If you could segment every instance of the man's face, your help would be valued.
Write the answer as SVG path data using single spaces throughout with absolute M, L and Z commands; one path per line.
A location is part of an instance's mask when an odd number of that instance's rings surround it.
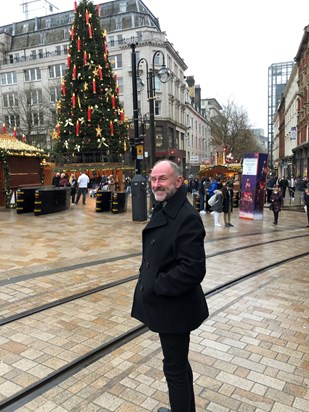
M 178 188 L 182 185 L 183 179 L 181 176 L 176 176 L 174 170 L 168 162 L 163 162 L 156 165 L 152 170 L 150 178 L 152 191 L 155 197 L 156 201 L 162 202 L 170 199 L 174 195 Z

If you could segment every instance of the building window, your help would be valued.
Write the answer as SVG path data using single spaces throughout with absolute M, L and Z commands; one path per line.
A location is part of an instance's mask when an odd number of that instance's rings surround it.
M 155 100 L 155 115 L 160 116 L 162 112 L 162 106 L 161 101 Z
M 153 54 L 154 57 L 153 58 L 154 65 L 161 65 L 161 57 L 162 59 L 161 53 L 155 54 L 156 52 L 154 49 Z
M 32 112 L 31 115 L 32 125 L 36 126 L 41 125 L 45 124 L 44 123 L 43 113 L 41 112 Z
M 2 73 L 1 76 L 1 83 L 2 85 L 17 84 L 17 77 L 15 72 L 9 72 L 5 73 Z
M 168 146 L 172 148 L 173 147 L 175 147 L 174 136 L 174 130 L 172 128 L 168 128 Z
M 12 93 L 4 93 L 2 97 L 3 97 L 3 106 L 4 108 L 13 107 L 17 107 L 18 105 L 18 97 L 17 93 L 16 93 L 10 92 Z
M 159 77 L 155 75 L 154 78 L 154 83 L 155 91 L 157 92 L 161 92 L 161 87 L 162 83 L 159 78 Z
M 61 55 L 61 50 L 60 46 L 56 46 L 55 49 L 55 54 L 57 55 Z
M 5 124 L 8 125 L 13 128 L 14 127 L 20 127 L 20 120 L 19 115 L 6 115 L 5 118 Z
M 43 102 L 42 95 L 42 91 L 41 89 L 38 89 L 34 90 L 26 91 L 27 104 L 30 105 L 35 105 L 40 104 Z
M 24 71 L 25 76 L 25 80 L 26 82 L 30 81 L 41 80 L 41 72 L 40 68 L 31 68 L 33 69 L 28 69 Z
M 115 29 L 118 30 L 122 30 L 122 18 L 120 17 L 116 17 L 115 20 Z
M 121 13 L 125 13 L 127 10 L 127 1 L 120 1 L 119 5 L 119 9 Z
M 164 143 L 163 138 L 163 128 L 161 127 L 156 127 L 155 134 L 156 132 L 156 147 L 158 148 L 162 148 Z
M 54 78 L 58 78 L 64 76 L 66 72 L 66 65 L 64 64 L 57 64 L 48 67 L 49 71 L 49 77 L 50 79 Z
M 122 68 L 122 55 L 120 54 L 116 54 L 118 55 L 111 55 L 110 58 L 111 65 L 113 69 L 117 69 Z
M 119 91 L 119 94 L 123 94 L 124 91 L 123 86 L 123 79 L 122 77 L 118 77 L 117 79 Z
M 61 91 L 59 87 L 50 87 L 50 101 L 51 103 L 55 103 L 60 100 L 61 95 Z

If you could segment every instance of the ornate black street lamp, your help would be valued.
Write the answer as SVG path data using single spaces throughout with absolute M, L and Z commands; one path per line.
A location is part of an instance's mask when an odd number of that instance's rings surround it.
M 132 217 L 133 221 L 147 221 L 147 184 L 145 178 L 141 175 L 140 160 L 139 156 L 136 151 L 138 146 L 140 145 L 139 126 L 139 117 L 137 87 L 136 55 L 136 48 L 137 42 L 133 42 L 131 44 L 132 54 L 131 52 L 132 75 L 133 106 L 133 114 L 134 136 L 134 140 L 132 146 L 132 154 L 134 154 L 136 161 L 136 173 L 131 182 L 132 204 Z
M 140 175 L 140 161 L 136 155 L 136 147 L 139 143 L 139 118 L 138 99 L 137 82 L 136 55 L 136 51 L 135 51 L 137 43 L 132 43 L 131 46 L 132 51 L 131 56 L 132 78 L 133 103 L 133 114 L 134 134 L 133 151 L 136 157 L 136 174 Z
M 155 103 L 156 96 L 155 79 L 156 75 L 163 84 L 169 81 L 171 74 L 170 69 L 166 67 L 165 62 L 165 57 L 161 49 L 154 52 L 152 60 L 152 66 L 149 71 L 148 61 L 144 58 L 140 59 L 137 65 L 137 80 L 136 84 L 138 93 L 143 90 L 144 84 L 139 74 L 139 68 L 142 63 L 145 63 L 146 67 L 147 79 L 147 95 L 149 103 L 149 113 L 150 135 L 150 161 L 151 167 L 155 164 L 156 158 L 156 141 L 155 118 Z M 155 67 L 155 58 L 161 54 L 163 58 L 163 64 L 156 74 Z

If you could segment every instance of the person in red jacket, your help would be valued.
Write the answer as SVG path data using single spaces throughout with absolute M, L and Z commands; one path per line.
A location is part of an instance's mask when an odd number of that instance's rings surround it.
M 156 201 L 151 218 L 142 234 L 143 253 L 138 282 L 135 289 L 132 310 L 132 316 L 148 326 L 150 330 L 159 334 L 163 355 L 163 368 L 169 391 L 169 398 L 172 412 L 195 412 L 195 405 L 192 370 L 188 358 L 190 338 L 190 332 L 199 327 L 208 316 L 208 309 L 201 285 L 206 272 L 206 262 L 204 245 L 205 229 L 200 215 L 187 199 L 187 193 L 178 165 L 168 160 L 164 160 L 157 163 L 153 168 L 150 178 L 152 191 Z M 159 412 L 170 411 L 165 408 L 159 408 Z

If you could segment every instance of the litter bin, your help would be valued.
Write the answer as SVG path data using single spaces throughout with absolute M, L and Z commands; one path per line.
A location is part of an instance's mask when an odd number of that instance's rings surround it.
M 239 207 L 239 203 L 240 193 L 237 191 L 235 191 L 233 197 L 233 206 L 234 208 L 238 208 Z
M 142 175 L 135 175 L 131 182 L 132 206 L 132 221 L 147 221 L 147 183 L 145 179 Z
M 112 202 L 111 211 L 113 214 L 125 212 L 127 211 L 127 201 L 128 193 L 126 192 L 114 192 L 112 196 Z
M 193 195 L 193 205 L 197 212 L 198 211 L 199 213 L 200 209 L 200 198 L 199 194 L 195 193 Z
M 99 190 L 96 194 L 96 212 L 104 212 L 109 211 L 111 210 L 111 206 L 112 192 L 110 191 Z
M 54 187 L 50 189 L 37 189 L 35 192 L 34 211 L 34 215 L 37 216 L 42 214 L 46 214 L 59 212 L 70 209 L 70 199 L 71 187 Z

